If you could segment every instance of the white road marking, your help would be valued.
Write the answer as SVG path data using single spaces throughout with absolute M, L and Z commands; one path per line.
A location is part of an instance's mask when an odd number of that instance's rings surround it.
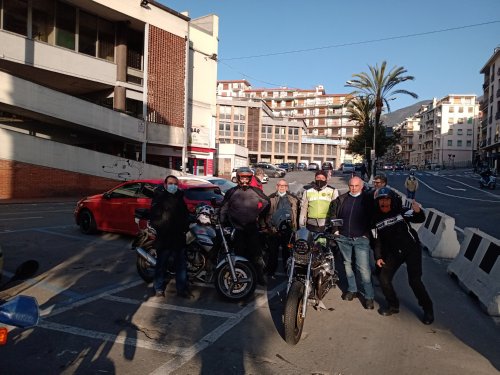
M 66 225 L 62 226 L 57 226 L 41 228 L 39 227 L 33 228 L 29 228 L 13 230 L 5 229 L 1 231 L 0 230 L 0 234 L 15 233 L 25 232 L 30 231 L 36 231 L 52 229 L 65 229 L 70 227 L 74 227 L 74 225 Z
M 467 190 L 463 188 L 454 188 L 450 186 L 446 185 L 446 187 L 452 190 L 465 191 Z
M 22 220 L 37 219 L 41 219 L 44 217 L 40 217 L 39 216 L 35 217 L 30 217 L 14 218 L 6 218 L 0 219 L 0 221 L 5 221 Z
M 475 198 L 459 196 L 445 193 L 437 190 L 431 187 L 431 186 L 419 179 L 419 182 L 426 186 L 428 188 L 436 193 L 447 196 L 457 198 L 468 200 L 485 202 L 500 203 L 500 197 L 495 196 L 497 195 L 492 194 L 490 194 L 499 199 L 497 200 L 491 200 Z M 461 183 L 467 186 L 472 187 L 468 185 L 463 183 Z M 460 183 L 462 182 L 459 181 L 455 181 Z
M 472 186 L 461 181 L 452 179 L 444 176 L 441 176 L 444 178 L 458 183 L 473 189 L 487 194 L 496 198 L 499 198 L 500 200 L 500 197 L 495 194 L 492 193 L 484 190 L 475 186 Z
M 44 213 L 58 213 L 65 212 L 72 213 L 75 211 L 73 210 L 52 210 L 48 211 L 44 210 L 38 210 L 34 211 L 28 211 L 8 212 L 4 212 L 0 213 L 0 216 L 15 215 L 22 215 L 30 213 L 35 213 L 39 214 Z
M 157 375 L 168 374 L 180 368 L 192 359 L 196 355 L 215 342 L 228 331 L 238 324 L 247 316 L 258 308 L 264 305 L 268 302 L 268 298 L 271 299 L 281 290 L 285 288 L 286 282 L 284 282 L 275 288 L 269 293 L 269 297 L 266 295 L 260 296 L 238 313 L 234 319 L 228 320 L 211 332 L 202 338 L 196 343 L 190 347 L 185 349 L 179 348 L 177 356 L 167 362 L 162 366 L 149 374 L 151 375 Z

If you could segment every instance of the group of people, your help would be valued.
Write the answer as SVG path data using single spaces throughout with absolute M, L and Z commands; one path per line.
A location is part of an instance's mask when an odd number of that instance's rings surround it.
M 422 259 L 421 246 L 416 232 L 409 223 L 422 223 L 425 219 L 425 214 L 413 196 L 410 207 L 404 207 L 400 196 L 387 186 L 387 177 L 381 174 L 373 178 L 374 190 L 365 191 L 363 179 L 354 175 L 349 181 L 349 190 L 343 194 L 328 184 L 328 174 L 323 171 L 316 171 L 313 183 L 303 192 L 301 200 L 291 193 L 286 179 L 278 180 L 275 192 L 268 197 L 264 194 L 259 176 L 261 171 L 241 167 L 237 172 L 237 186 L 227 191 L 220 209 L 220 222 L 234 227 L 238 253 L 251 261 L 256 271 L 258 284 L 266 285 L 268 275 L 273 275 L 278 267 L 279 248 L 284 264 L 290 255 L 288 245 L 292 234 L 301 226 L 315 232 L 330 231 L 335 234 L 338 247 L 342 256 L 348 287 L 341 297 L 349 302 L 360 296 L 366 309 L 374 309 L 374 292 L 370 262 L 372 248 L 381 289 L 388 305 L 378 310 L 381 315 L 388 316 L 399 312 L 399 301 L 392 284 L 393 277 L 402 264 L 406 264 L 409 284 L 423 310 L 422 322 L 429 325 L 434 321 L 433 305 L 422 281 Z M 168 176 L 163 187 L 156 192 L 152 202 L 151 215 L 151 224 L 157 229 L 158 235 L 157 245 L 158 259 L 155 272 L 154 287 L 157 296 L 163 296 L 165 285 L 164 271 L 169 257 L 174 254 L 177 294 L 184 297 L 189 295 L 187 279 L 184 236 L 188 227 L 188 212 L 180 191 L 177 187 L 178 179 L 174 176 Z M 268 233 L 269 255 L 266 265 L 262 251 L 263 245 L 262 232 Z M 332 219 L 342 219 L 343 225 L 336 227 L 330 225 Z M 360 278 L 361 292 L 357 286 L 356 275 Z

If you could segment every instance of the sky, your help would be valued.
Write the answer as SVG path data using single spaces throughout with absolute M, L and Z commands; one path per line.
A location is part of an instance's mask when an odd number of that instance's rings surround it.
M 178 12 L 188 11 L 192 19 L 211 14 L 219 16 L 219 47 L 218 80 L 233 80 L 246 79 L 255 88 L 275 88 L 282 87 L 312 89 L 318 85 L 323 85 L 327 94 L 340 94 L 352 92 L 345 84 L 356 73 L 369 72 L 369 67 L 387 61 L 388 68 L 403 67 L 414 80 L 403 83 L 396 87 L 414 92 L 420 97 L 416 99 L 406 95 L 397 95 L 397 99 L 389 103 L 392 111 L 411 105 L 419 101 L 443 97 L 449 94 L 482 94 L 483 75 L 479 73 L 500 44 L 500 0 L 376 0 L 340 1 L 336 0 L 161 0 L 159 2 Z

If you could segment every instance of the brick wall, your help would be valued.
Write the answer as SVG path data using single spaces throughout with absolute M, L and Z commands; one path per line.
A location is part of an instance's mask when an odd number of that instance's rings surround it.
M 186 45 L 185 39 L 150 25 L 149 35 L 148 76 L 148 120 L 156 123 L 180 127 L 184 127 L 185 83 Z
M 119 183 L 119 181 L 100 177 L 93 176 L 25 163 L 6 160 L 0 160 L 0 199 L 48 198 L 49 197 L 77 197 L 104 192 Z

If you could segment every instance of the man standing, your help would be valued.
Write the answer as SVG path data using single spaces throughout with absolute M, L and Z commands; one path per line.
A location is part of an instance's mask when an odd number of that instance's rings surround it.
M 384 187 L 375 192 L 376 203 L 375 207 L 374 222 L 376 237 L 374 251 L 377 265 L 381 270 L 379 278 L 382 291 L 386 299 L 388 306 L 378 311 L 381 315 L 388 316 L 399 312 L 399 301 L 393 287 L 392 282 L 394 275 L 402 264 L 406 263 L 409 284 L 424 312 L 422 319 L 423 324 L 430 324 L 434 321 L 433 304 L 421 279 L 422 273 L 422 252 L 420 242 L 416 232 L 409 223 L 421 223 L 425 221 L 425 214 L 419 205 L 413 200 L 411 209 L 400 207 L 394 200 L 394 194 L 391 189 Z
M 418 181 L 415 176 L 415 172 L 411 171 L 405 181 L 405 186 L 407 193 L 407 199 L 408 207 L 411 206 L 411 202 L 415 199 L 415 195 L 418 188 Z
M 325 229 L 327 213 L 331 202 L 338 197 L 338 190 L 327 185 L 327 173 L 324 171 L 317 171 L 315 174 L 315 178 L 314 185 L 303 193 L 301 204 L 299 220 L 299 226 L 305 226 L 308 230 L 316 232 L 321 232 Z
M 357 296 L 357 287 L 355 275 L 352 268 L 352 256 L 354 251 L 355 259 L 355 265 L 361 278 L 361 282 L 363 287 L 364 305 L 366 309 L 374 309 L 374 292 L 371 280 L 370 257 L 370 242 L 369 238 L 371 225 L 371 219 L 373 211 L 373 197 L 368 193 L 363 192 L 363 181 L 358 177 L 354 177 L 349 180 L 349 192 L 340 195 L 336 200 L 331 203 L 328 213 L 328 220 L 333 219 L 343 219 L 343 226 L 333 228 L 334 234 L 338 234 L 337 243 L 344 260 L 344 264 L 348 285 L 348 290 L 342 297 L 344 300 L 351 301 Z
M 259 219 L 264 210 L 269 206 L 269 199 L 260 189 L 250 186 L 250 183 L 253 173 L 248 167 L 243 167 L 238 169 L 236 174 L 238 185 L 228 190 L 225 195 L 220 212 L 220 222 L 223 223 L 229 222 L 236 230 L 235 237 L 241 254 L 251 261 L 255 268 L 257 273 L 257 282 L 262 285 L 266 285 L 267 281 L 264 275 L 264 263 L 262 255 L 262 247 L 260 239 L 259 226 Z M 262 226 L 265 226 L 265 219 L 262 219 Z
M 298 227 L 299 200 L 288 191 L 288 184 L 286 180 L 280 179 L 276 186 L 277 191 L 273 193 L 269 196 L 270 204 L 270 208 L 267 215 L 266 222 L 272 233 L 270 237 L 270 253 L 267 268 L 268 274 L 272 276 L 275 272 L 278 265 L 279 248 L 281 245 L 284 268 L 286 268 L 286 262 L 289 256 L 288 244 L 290 240 L 292 233 L 296 231 Z
M 157 236 L 155 245 L 158 253 L 154 276 L 154 290 L 157 297 L 164 296 L 164 292 L 166 285 L 165 275 L 169 256 L 174 255 L 177 296 L 189 297 L 187 282 L 187 265 L 185 249 L 185 235 L 188 229 L 188 218 L 189 213 L 184 199 L 184 195 L 182 191 L 178 190 L 178 180 L 176 176 L 168 175 L 164 182 L 164 186 L 160 187 L 155 191 L 151 206 L 150 223 L 157 232 Z

